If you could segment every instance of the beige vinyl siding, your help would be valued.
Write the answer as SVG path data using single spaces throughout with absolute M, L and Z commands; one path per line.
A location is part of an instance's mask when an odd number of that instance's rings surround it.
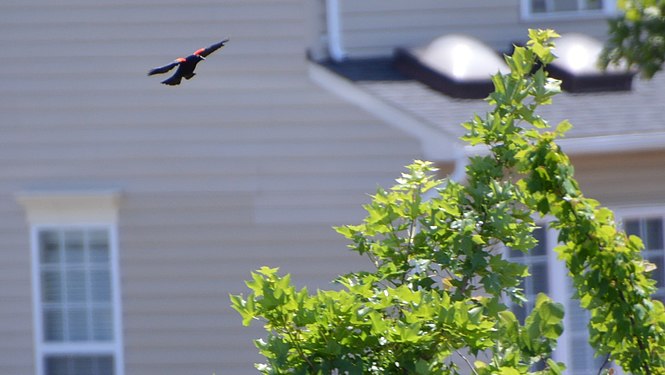
M 34 365 L 30 274 L 29 227 L 14 194 L 31 189 L 52 190 L 117 188 L 121 193 L 118 229 L 126 375 L 254 374 L 253 362 L 259 359 L 251 340 L 260 335 L 259 328 L 243 329 L 238 315 L 231 310 L 228 294 L 243 292 L 251 271 L 263 265 L 280 266 L 301 286 L 326 287 L 337 274 L 366 267 L 368 263 L 347 250 L 345 241 L 330 227 L 360 221 L 363 205 L 379 184 L 388 187 L 410 161 L 421 156 L 418 142 L 309 82 L 306 67 L 306 6 L 303 0 L 263 0 L 241 1 L 106 0 L 16 1 L 0 2 L 0 58 L 6 65 L 0 72 L 0 235 L 0 281 L 0 374 L 32 374 Z M 159 84 L 165 77 L 146 77 L 147 70 L 228 36 L 231 43 L 197 66 L 197 76 L 175 88 Z
M 271 200 L 255 194 L 215 192 L 138 194 L 125 196 L 121 218 L 126 218 L 120 226 L 123 272 L 126 281 L 124 297 L 126 358 L 127 366 L 142 374 L 177 373 L 187 372 L 252 373 L 250 363 L 258 359 L 250 339 L 261 334 L 257 329 L 241 329 L 239 316 L 228 307 L 228 293 L 247 292 L 242 280 L 247 280 L 250 271 L 265 265 L 282 267 L 283 271 L 292 273 L 295 281 L 310 288 L 325 287 L 340 272 L 366 266 L 366 262 L 345 251 L 343 240 L 329 228 L 332 224 L 358 220 L 359 197 L 345 202 L 339 197 L 317 204 L 309 199 L 298 200 L 295 194 L 280 193 L 289 199 L 280 200 L 281 212 L 290 222 L 259 220 L 265 205 L 259 201 Z M 322 219 L 333 204 L 338 204 L 332 219 Z
M 605 206 L 614 206 L 618 207 L 636 205 L 661 205 L 665 200 L 665 151 L 653 151 L 579 156 L 571 158 L 575 168 L 575 173 L 586 196 L 599 200 Z
M 499 51 L 508 50 L 512 42 L 525 42 L 528 28 L 553 28 L 560 32 L 581 32 L 604 40 L 607 28 L 605 19 L 573 19 L 557 18 L 556 20 L 528 21 L 520 20 L 520 0 L 499 0 L 490 2 L 482 0 L 461 1 L 449 0 L 414 0 L 410 1 L 388 0 L 369 0 L 363 1 L 341 0 L 342 35 L 343 45 L 349 57 L 359 58 L 391 55 L 395 46 L 422 46 L 439 36 L 447 34 L 466 34 L 479 39 Z

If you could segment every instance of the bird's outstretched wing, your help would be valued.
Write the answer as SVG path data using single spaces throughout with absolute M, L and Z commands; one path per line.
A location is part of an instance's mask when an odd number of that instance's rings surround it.
M 212 45 L 206 48 L 204 48 L 197 50 L 194 54 L 199 56 L 206 57 L 215 51 L 219 49 L 225 45 L 229 40 L 230 39 L 226 39 L 218 43 Z
M 161 82 L 164 83 L 162 84 L 173 86 L 178 85 L 180 84 L 183 77 L 187 78 L 187 79 L 191 78 L 194 74 L 193 72 L 184 72 L 187 70 L 185 66 L 184 65 L 180 65 L 173 75 L 167 79 Z
M 163 84 L 172 86 L 179 85 L 181 82 L 182 76 L 178 75 L 179 74 L 174 74 L 173 76 L 161 82 Z
M 150 70 L 148 73 L 149 76 L 152 75 L 165 73 L 169 71 L 180 64 L 180 60 L 176 60 L 171 63 L 161 67 L 157 67 Z

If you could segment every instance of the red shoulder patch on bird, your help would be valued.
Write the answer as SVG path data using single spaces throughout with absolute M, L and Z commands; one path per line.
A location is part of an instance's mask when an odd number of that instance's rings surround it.
M 181 63 L 185 62 L 186 60 L 186 59 L 181 57 L 179 58 L 178 58 L 174 61 Z
M 205 51 L 205 48 L 201 48 L 194 52 L 194 55 L 199 55 Z

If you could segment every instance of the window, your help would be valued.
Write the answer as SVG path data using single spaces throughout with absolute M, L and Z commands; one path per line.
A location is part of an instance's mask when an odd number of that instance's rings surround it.
M 567 269 L 552 250 L 556 245 L 556 232 L 546 229 L 544 223 L 542 227 L 536 229 L 533 234 L 538 241 L 538 245 L 527 253 L 507 248 L 506 255 L 509 260 L 527 265 L 531 275 L 523 280 L 522 287 L 528 301 L 522 306 L 511 304 L 511 309 L 523 324 L 525 318 L 533 309 L 537 293 L 545 293 L 557 302 L 564 304 L 566 314 L 564 319 L 565 329 L 559 341 L 558 349 L 553 353 L 554 360 L 565 362 L 568 367 L 567 375 L 586 375 L 592 373 L 596 374 L 604 362 L 604 358 L 594 357 L 594 352 L 588 343 L 587 323 L 589 319 L 589 313 L 580 307 L 578 301 L 572 298 L 573 294 L 572 282 L 567 275 Z M 540 369 L 537 365 L 534 370 Z
M 527 253 L 518 250 L 508 249 L 508 257 L 511 261 L 527 265 L 529 272 L 531 276 L 524 279 L 521 286 L 528 301 L 523 305 L 511 304 L 511 309 L 519 321 L 523 323 L 526 317 L 533 309 L 536 297 L 540 293 L 544 293 L 549 295 L 548 267 L 546 233 L 546 229 L 542 228 L 537 228 L 533 234 L 538 241 L 538 245 Z
M 556 244 L 556 232 L 541 228 L 534 231 L 534 236 L 540 243 L 528 253 L 507 249 L 505 254 L 508 259 L 527 265 L 531 275 L 525 279 L 522 285 L 526 296 L 530 301 L 523 306 L 511 305 L 511 309 L 522 322 L 533 308 L 533 301 L 539 292 L 547 293 L 551 298 L 565 305 L 565 330 L 559 341 L 559 345 L 553 356 L 555 360 L 568 364 L 567 375 L 582 375 L 598 373 L 601 366 L 606 366 L 604 357 L 596 357 L 588 342 L 588 330 L 589 312 L 579 307 L 579 300 L 573 299 L 574 291 L 566 267 L 556 256 L 552 250 Z M 643 208 L 616 210 L 616 218 L 622 218 L 621 222 L 627 234 L 640 236 L 645 246 L 643 257 L 657 267 L 652 273 L 652 277 L 656 280 L 658 289 L 654 297 L 665 302 L 665 218 L 662 213 L 665 209 L 664 207 Z
M 615 7 L 614 0 L 522 0 L 522 16 L 526 19 L 532 18 L 553 17 L 561 16 L 562 17 L 589 16 L 605 16 L 614 13 Z
M 65 374 L 99 375 L 104 374 L 113 374 L 113 356 L 109 355 L 102 356 L 88 355 L 81 355 L 79 356 L 49 356 L 45 357 L 45 373 L 58 375 Z
M 44 375 L 114 375 L 114 336 L 111 257 L 111 234 L 109 229 L 99 227 L 83 227 L 79 228 L 36 228 L 36 235 L 40 306 L 37 310 L 42 330 L 38 333 L 41 337 Z
M 520 322 L 524 324 L 526 318 L 533 309 L 538 293 L 544 293 L 550 295 L 549 278 L 550 270 L 548 269 L 547 246 L 547 230 L 541 227 L 534 230 L 533 235 L 539 243 L 526 254 L 519 250 L 507 249 L 507 255 L 508 259 L 514 262 L 523 264 L 527 266 L 530 276 L 523 279 L 520 288 L 523 289 L 527 301 L 522 305 L 511 303 L 510 306 L 512 311 Z M 534 366 L 533 371 L 544 369 L 542 361 Z
M 116 223 L 117 209 L 117 196 L 114 192 L 56 193 L 30 193 L 18 195 L 18 200 L 25 208 L 31 229 L 35 351 L 36 375 L 123 375 L 123 359 Z
M 663 217 L 651 217 L 649 218 L 642 218 L 624 219 L 624 226 L 625 230 L 628 235 L 638 235 L 642 240 L 645 247 L 643 254 L 644 258 L 655 265 L 656 269 L 652 272 L 651 276 L 657 283 L 658 290 L 654 297 L 662 302 L 665 302 L 665 254 L 663 221 Z
M 595 352 L 588 342 L 589 338 L 587 324 L 590 319 L 590 313 L 586 310 L 581 308 L 577 299 L 572 299 L 573 291 L 572 283 L 568 278 L 567 283 L 569 285 L 571 297 L 565 305 L 566 317 L 565 315 L 566 345 L 566 363 L 568 367 L 568 374 L 573 375 L 597 374 L 602 366 L 605 364 L 605 358 L 595 356 Z

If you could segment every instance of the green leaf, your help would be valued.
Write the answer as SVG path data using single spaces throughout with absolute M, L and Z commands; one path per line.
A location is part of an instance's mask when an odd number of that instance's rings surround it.
M 516 341 L 517 337 L 519 333 L 519 323 L 514 314 L 510 311 L 503 311 L 499 313 L 499 318 L 504 330 L 503 333 L 506 339 L 513 341 Z
M 511 367 L 500 367 L 498 370 L 498 374 L 501 375 L 521 375 L 520 371 L 515 368 Z
M 421 325 L 418 323 L 406 324 L 399 321 L 395 327 L 395 334 L 396 332 L 395 340 L 399 342 L 415 342 L 419 341 L 420 337 L 419 333 Z
M 564 120 L 558 124 L 555 131 L 558 135 L 562 135 L 569 131 L 573 126 L 572 125 L 568 120 Z
M 429 363 L 423 359 L 419 359 L 416 363 L 415 367 L 416 373 L 416 374 L 421 375 L 427 375 L 431 374 L 429 367 Z
M 256 313 L 254 309 L 254 302 L 251 293 L 247 300 L 244 300 L 241 295 L 230 295 L 231 300 L 233 309 L 237 311 L 242 317 L 242 322 L 243 326 L 249 326 L 251 321 L 253 320 Z
M 566 366 L 561 363 L 556 362 L 550 358 L 548 358 L 546 362 L 548 367 L 554 375 L 562 375 L 564 370 L 566 369 Z
M 535 310 L 537 310 L 544 322 L 552 324 L 558 323 L 563 319 L 564 315 L 564 309 L 563 305 L 558 303 L 554 303 L 547 295 L 543 293 L 539 293 L 536 298 Z
M 472 241 L 476 244 L 478 245 L 482 245 L 486 244 L 486 243 L 482 236 L 478 234 L 474 234 L 472 237 Z

